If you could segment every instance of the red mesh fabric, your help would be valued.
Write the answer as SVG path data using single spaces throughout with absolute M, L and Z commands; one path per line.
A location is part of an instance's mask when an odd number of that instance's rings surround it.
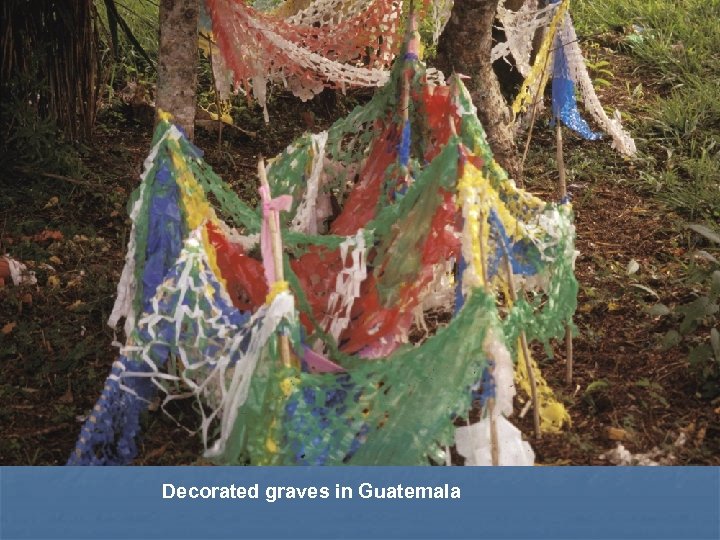
M 362 13 L 334 25 L 314 26 L 292 25 L 279 18 L 256 11 L 242 0 L 207 0 L 207 7 L 212 19 L 213 32 L 227 67 L 233 70 L 236 83 L 242 85 L 249 93 L 251 89 L 250 78 L 255 77 L 273 78 L 278 75 L 291 79 L 304 88 L 313 89 L 328 83 L 351 82 L 342 78 L 333 78 L 333 70 L 338 71 L 337 65 L 318 69 L 323 62 L 332 61 L 377 68 L 386 67 L 392 60 L 399 44 L 397 25 L 402 3 L 385 0 L 376 0 Z M 309 58 L 314 54 L 320 58 Z
M 354 300 L 349 326 L 339 335 L 339 346 L 343 352 L 371 358 L 387 355 L 395 349 L 407 335 L 413 322 L 413 313 L 421 301 L 424 292 L 434 279 L 433 266 L 459 256 L 461 250 L 459 232 L 462 227 L 453 192 L 442 188 L 420 201 L 378 246 L 367 253 L 368 276 L 361 285 L 361 295 Z M 386 183 L 388 169 L 397 159 L 400 130 L 394 122 L 377 122 L 378 135 L 362 165 L 360 179 L 350 193 L 340 214 L 331 226 L 331 233 L 341 235 L 353 235 L 375 217 L 379 201 Z M 290 262 L 310 307 L 312 316 L 318 324 L 328 316 L 328 297 L 335 290 L 337 277 L 344 267 L 339 251 L 315 245 L 306 253 Z M 221 233 L 209 227 L 211 238 L 218 251 L 218 263 L 234 298 L 248 299 L 240 308 L 261 305 L 267 292 L 260 263 L 244 254 L 241 248 L 227 241 Z M 424 157 L 428 162 L 435 157 L 451 136 L 450 117 L 458 126 L 459 116 L 448 89 L 441 87 L 432 92 L 426 88 L 421 95 L 412 96 L 425 118 Z M 308 314 L 302 314 L 301 319 L 307 331 L 312 332 L 313 328 Z
M 400 137 L 400 132 L 393 123 L 386 127 L 378 126 L 378 130 L 383 129 L 382 133 L 374 141 L 372 147 L 360 173 L 360 179 L 349 195 L 340 214 L 331 226 L 331 233 L 339 235 L 352 235 L 375 217 L 378 203 L 385 181 L 385 174 L 389 165 L 397 160 L 397 147 Z
M 265 302 L 268 291 L 268 287 L 266 283 L 262 263 L 246 255 L 241 246 L 228 240 L 225 235 L 209 222 L 206 227 L 209 239 L 216 251 L 217 263 L 223 278 L 226 280 L 227 289 L 235 306 L 241 311 L 254 310 Z

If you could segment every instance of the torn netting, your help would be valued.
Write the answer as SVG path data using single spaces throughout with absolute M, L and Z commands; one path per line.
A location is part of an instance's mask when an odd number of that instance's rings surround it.
M 442 457 L 437 444 L 452 443 L 453 418 L 466 413 L 472 388 L 492 361 L 485 390 L 497 400 L 496 415 L 512 413 L 513 367 L 519 333 L 544 343 L 563 334 L 575 308 L 574 231 L 570 204 L 549 204 L 516 187 L 494 160 L 468 92 L 459 80 L 439 88 L 428 84 L 422 64 L 410 56 L 395 67 L 392 81 L 371 100 L 324 133 L 304 136 L 273 161 L 268 172 L 272 197 L 291 195 L 296 202 L 281 217 L 286 276 L 292 293 L 269 294 L 257 250 L 262 210 L 248 207 L 215 175 L 194 146 L 164 118 L 158 125 L 155 144 L 132 207 L 133 233 L 118 298 L 144 299 L 154 285 L 151 303 L 136 311 L 124 302 L 119 312 L 138 319 L 123 351 L 127 365 L 118 380 L 132 392 L 133 381 L 149 381 L 166 396 L 164 402 L 192 395 L 197 401 L 207 456 L 222 462 L 285 463 L 421 463 Z M 457 313 L 446 328 L 417 347 L 406 345 L 414 317 L 431 305 L 448 305 L 456 292 L 452 268 L 459 260 Z M 86 435 L 79 455 L 99 457 L 113 441 L 107 433 L 138 432 L 130 421 L 110 413 L 111 430 L 97 430 L 91 421 L 84 432 L 100 442 L 88 447 Z M 274 333 L 289 334 L 295 354 L 302 362 L 345 374 L 311 374 L 279 369 Z M 166 264 L 177 244 L 153 237 L 155 230 L 187 235 L 181 256 L 162 282 L 142 277 L 155 275 L 151 246 L 160 246 L 160 264 Z M 554 430 L 566 417 L 563 408 L 541 384 L 545 424 Z M 528 294 L 514 304 L 496 308 L 497 298 L 508 299 L 509 280 Z M 409 80 L 407 119 L 399 108 L 403 101 L 401 80 Z M 527 375 L 518 370 L 518 381 L 525 390 Z M 509 259 L 512 277 L 505 272 L 504 257 Z M 241 310 L 255 313 L 246 323 Z M 173 199 L 177 209 L 166 208 Z
M 488 361 L 483 346 L 497 316 L 492 298 L 477 290 L 457 317 L 419 348 L 397 353 L 388 358 L 367 363 L 347 373 L 316 375 L 278 368 L 278 362 L 273 353 L 263 358 L 256 371 L 248 399 L 238 415 L 237 431 L 232 438 L 238 444 L 218 458 L 222 463 L 356 465 L 374 464 L 419 465 L 445 461 L 444 445 L 453 443 L 453 417 L 465 415 L 470 405 L 470 386 L 478 380 Z
M 344 85 L 381 86 L 387 79 L 387 72 L 383 69 L 390 64 L 399 45 L 398 24 L 402 3 L 388 0 L 373 0 L 363 10 L 337 21 L 319 26 L 302 17 L 287 20 L 257 11 L 240 0 L 206 0 L 206 5 L 212 19 L 212 29 L 225 64 L 233 73 L 234 81 L 265 108 L 268 81 L 283 82 L 297 96 L 304 100 L 310 99 L 327 85 L 340 86 Z
M 233 307 L 229 297 L 213 272 L 202 242 L 202 233 L 196 230 L 187 240 L 179 257 L 148 303 L 109 377 L 102 395 L 84 426 L 69 464 L 128 464 L 136 454 L 135 439 L 139 433 L 139 416 L 159 388 L 167 396 L 162 403 L 163 407 L 171 400 L 194 395 L 198 398 L 202 421 L 201 428 L 206 440 L 219 411 L 229 410 L 228 417 L 237 408 L 238 390 L 229 390 L 232 385 L 247 387 L 259 346 L 255 341 L 256 328 L 267 326 L 267 320 L 273 320 L 275 325 L 264 330 L 265 340 L 275 331 L 280 317 L 294 314 L 293 304 L 285 296 L 267 308 L 259 310 L 252 318 Z M 266 316 L 274 310 L 283 313 L 274 319 Z M 285 303 L 284 311 L 277 308 L 282 299 Z M 204 414 L 208 406 L 213 412 Z

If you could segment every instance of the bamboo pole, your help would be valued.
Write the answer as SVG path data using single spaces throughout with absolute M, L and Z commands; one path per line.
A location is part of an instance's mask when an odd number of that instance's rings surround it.
M 565 170 L 562 130 L 560 119 L 556 119 L 556 133 L 557 159 L 561 197 L 562 202 L 567 198 L 566 168 Z M 573 340 L 571 327 L 569 323 L 566 327 L 565 336 L 566 358 L 566 384 L 571 386 L 573 378 Z
M 566 175 L 566 171 L 564 161 L 563 139 L 562 134 L 562 127 L 560 119 L 556 119 L 556 156 L 558 167 L 561 199 L 563 199 L 567 196 Z
M 216 112 L 218 116 L 218 150 L 220 151 L 222 148 L 223 122 L 222 117 L 221 100 L 217 85 L 218 85 L 215 74 L 213 59 L 213 42 L 209 35 L 203 35 L 208 43 L 211 78 L 212 81 L 216 108 Z
M 282 247 L 282 237 L 275 218 L 277 211 L 271 211 L 269 223 L 272 250 L 275 269 L 275 274 L 276 282 L 284 281 L 284 273 Z M 291 357 L 288 337 L 285 335 L 278 335 L 282 362 L 285 367 L 292 367 L 293 363 Z M 258 163 L 258 174 L 260 178 L 261 184 L 267 191 L 270 197 L 270 190 L 265 168 L 264 159 L 260 157 Z
M 539 101 L 543 99 L 543 92 L 544 88 L 543 81 L 545 81 L 545 76 L 547 68 L 552 51 L 550 51 L 545 59 L 540 79 L 540 86 L 533 102 L 530 124 L 521 162 L 520 166 L 519 179 L 520 187 L 524 187 L 524 167 L 527 157 L 536 119 L 538 105 Z
M 493 466 L 499 466 L 499 442 L 497 432 L 497 425 L 494 414 L 495 410 L 495 398 L 489 398 L 487 403 L 488 409 L 490 428 L 491 454 L 491 462 Z M 482 241 L 480 241 L 481 261 L 481 269 L 484 291 L 489 292 L 488 274 L 487 273 L 485 252 Z M 484 220 L 479 220 L 479 235 L 482 240 L 483 236 Z
M 537 383 L 535 377 L 534 371 L 531 364 L 528 344 L 525 332 L 521 330 L 520 337 L 521 352 L 523 356 L 530 383 L 531 391 L 531 400 L 533 408 L 533 418 L 535 435 L 537 439 L 541 438 L 539 411 L 537 392 Z M 512 270 L 509 257 L 506 249 L 503 257 L 504 265 L 508 281 L 508 288 L 513 304 L 517 302 L 517 292 L 512 277 Z

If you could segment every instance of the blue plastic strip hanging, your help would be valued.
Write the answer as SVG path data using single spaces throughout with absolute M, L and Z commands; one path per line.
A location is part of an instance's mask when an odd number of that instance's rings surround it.
M 467 265 L 462 255 L 461 256 L 457 263 L 456 268 L 455 304 L 453 316 L 457 315 L 457 314 L 462 308 L 464 304 L 465 300 L 462 289 L 463 287 L 462 277 Z
M 149 215 L 146 260 L 142 278 L 143 286 L 143 310 L 148 310 L 157 288 L 162 282 L 169 270 L 178 258 L 182 247 L 183 227 L 179 204 L 179 190 L 169 166 L 169 156 L 164 155 L 153 184 L 154 193 L 149 203 L 148 211 Z
M 496 239 L 496 248 L 492 258 L 489 262 L 488 267 L 488 273 L 490 278 L 498 274 L 500 264 L 507 251 L 513 273 L 520 275 L 530 276 L 537 274 L 537 268 L 530 260 L 530 249 L 536 250 L 535 246 L 526 240 L 514 242 L 508 237 L 503 224 L 495 210 L 491 209 L 489 215 L 488 221 L 491 227 L 491 231 L 494 235 Z
M 402 167 L 408 167 L 409 165 L 410 154 L 411 136 L 411 125 L 409 120 L 406 120 L 403 128 L 401 136 L 401 140 L 398 146 L 398 156 L 399 162 Z
M 561 35 L 558 31 L 554 41 L 554 53 L 552 87 L 552 109 L 553 119 L 560 119 L 564 125 L 571 129 L 587 140 L 597 140 L 603 138 L 601 134 L 593 131 L 582 117 L 578 109 L 575 94 L 575 86 L 570 76 L 568 63 Z

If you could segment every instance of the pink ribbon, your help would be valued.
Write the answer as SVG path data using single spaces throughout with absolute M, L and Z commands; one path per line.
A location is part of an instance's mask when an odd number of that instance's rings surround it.
M 272 249 L 272 243 L 270 229 L 270 219 L 274 220 L 276 228 L 279 232 L 280 228 L 279 212 L 291 210 L 292 202 L 292 197 L 288 194 L 272 199 L 269 190 L 266 186 L 260 186 L 260 194 L 262 201 L 263 219 L 261 229 L 261 252 L 266 279 L 270 288 L 275 283 L 277 274 L 275 266 L 275 262 Z
M 343 372 L 346 370 L 337 364 L 328 359 L 324 356 L 314 351 L 308 347 L 304 345 L 304 359 L 310 372 L 313 373 L 336 373 Z
M 412 37 L 408 42 L 406 54 L 414 59 L 419 59 L 419 52 L 420 48 L 419 43 L 419 34 L 416 32 L 414 32 Z

